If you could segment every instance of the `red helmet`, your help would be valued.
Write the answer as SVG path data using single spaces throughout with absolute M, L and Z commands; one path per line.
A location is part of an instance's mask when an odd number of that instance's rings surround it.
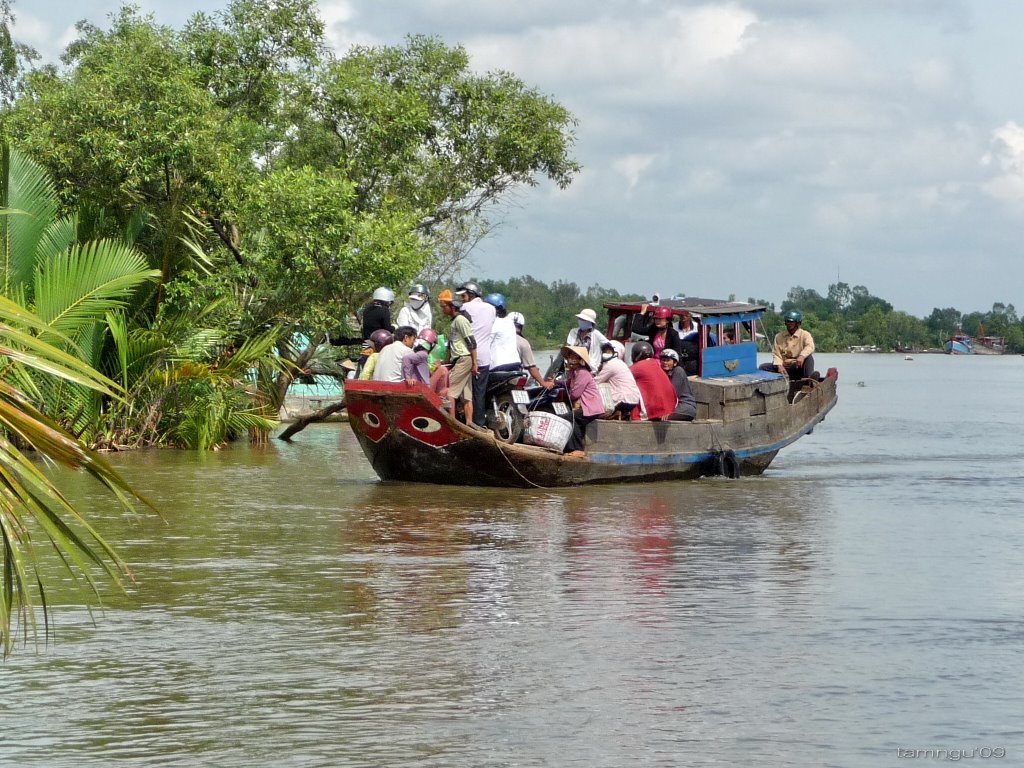
M 384 329 L 379 329 L 370 334 L 370 339 L 376 351 L 380 352 L 384 347 L 393 342 L 393 337 L 392 333 Z
M 436 344 L 438 340 L 438 336 L 436 332 L 428 327 L 419 332 L 418 339 L 430 342 L 432 345 Z
M 656 319 L 670 319 L 672 315 L 672 311 L 670 307 L 664 306 L 659 306 L 655 308 L 654 307 L 653 316 Z

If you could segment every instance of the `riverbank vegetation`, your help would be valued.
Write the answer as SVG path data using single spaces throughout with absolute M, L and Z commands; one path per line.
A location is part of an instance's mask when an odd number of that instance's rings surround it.
M 131 394 L 121 404 L 89 393 L 45 392 L 40 407 L 91 445 L 106 447 L 158 444 L 206 449 L 241 435 L 265 436 L 292 381 L 309 370 L 331 370 L 342 353 L 323 342 L 352 340 L 354 313 L 377 285 L 405 286 L 415 278 L 436 284 L 457 274 L 472 246 L 492 228 L 492 215 L 516 188 L 546 179 L 564 188 L 579 169 L 572 157 L 574 119 L 565 108 L 508 73 L 475 74 L 464 49 L 427 37 L 412 36 L 399 46 L 355 47 L 339 56 L 329 50 L 314 0 L 233 0 L 223 12 L 195 14 L 182 29 L 170 29 L 126 5 L 102 29 L 84 21 L 59 63 L 37 66 L 34 52 L 9 38 L 10 3 L 0 3 L 0 136 L 14 158 L 41 172 L 47 214 L 68 222 L 65 243 L 84 236 L 129 249 L 135 284 L 122 277 L 120 305 L 93 322 L 79 346 L 82 355 Z M 51 281 L 67 292 L 75 275 L 53 273 Z M 5 293 L 31 303 L 32 295 Z

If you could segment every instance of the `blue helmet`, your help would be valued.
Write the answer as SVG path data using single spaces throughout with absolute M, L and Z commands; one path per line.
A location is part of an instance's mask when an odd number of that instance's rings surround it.
M 503 294 L 495 292 L 487 295 L 484 300 L 487 303 L 499 309 L 506 309 L 506 299 Z
M 802 313 L 796 310 L 788 310 L 783 316 L 784 321 L 791 321 L 799 323 L 802 323 Z

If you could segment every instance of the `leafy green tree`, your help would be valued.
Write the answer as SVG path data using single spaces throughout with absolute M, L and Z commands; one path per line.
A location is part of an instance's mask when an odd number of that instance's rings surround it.
M 812 314 L 824 319 L 830 318 L 835 312 L 836 308 L 828 298 L 821 296 L 815 289 L 807 289 L 797 285 L 788 292 L 787 297 L 779 307 L 780 314 L 793 308 L 805 314 Z
M 115 17 L 108 33 L 87 25 L 80 27 L 83 36 L 68 48 L 66 73 L 50 68 L 31 73 L 25 80 L 24 94 L 3 117 L 3 132 L 52 173 L 65 210 L 86 206 L 106 211 L 111 233 L 123 231 L 141 209 L 148 225 L 140 234 L 136 244 L 162 274 L 151 297 L 150 316 L 155 314 L 167 283 L 192 262 L 194 253 L 183 241 L 189 233 L 188 214 L 193 209 L 218 210 L 228 188 L 242 183 L 238 175 L 247 169 L 239 160 L 240 141 L 238 124 L 221 113 L 177 44 L 174 32 L 125 7 Z
M 15 20 L 10 0 L 0 0 L 0 104 L 6 106 L 12 104 L 20 91 L 23 74 L 32 63 L 40 58 L 36 49 L 14 40 L 11 35 L 11 27 Z
M 115 16 L 108 31 L 80 24 L 80 38 L 68 47 L 62 70 L 52 66 L 29 74 L 23 95 L 0 119 L 0 129 L 56 174 L 62 204 L 105 209 L 109 231 L 124 231 L 134 221 L 146 222 L 135 242 L 162 275 L 144 311 L 129 311 L 130 324 L 175 326 L 174 313 L 195 318 L 198 308 L 217 307 L 208 317 L 226 335 L 243 340 L 261 334 L 268 325 L 281 328 L 278 349 L 283 361 L 271 398 L 279 398 L 293 376 L 311 361 L 328 333 L 346 335 L 353 312 L 376 285 L 404 286 L 417 274 L 455 272 L 478 238 L 491 230 L 490 218 L 513 190 L 545 176 L 564 187 L 579 168 L 571 158 L 573 118 L 564 108 L 507 73 L 472 74 L 465 51 L 431 38 L 410 38 L 405 46 L 357 48 L 337 60 L 328 52 L 314 0 L 234 0 L 224 12 L 196 15 L 180 34 L 127 7 Z
M 952 307 L 941 309 L 935 307 L 925 321 L 932 342 L 942 342 L 962 327 L 962 312 Z
M 855 321 L 874 308 L 879 308 L 883 314 L 893 311 L 893 307 L 890 303 L 878 297 L 871 295 L 867 288 L 863 286 L 854 286 L 851 292 L 851 301 L 845 312 L 845 314 L 848 320 Z

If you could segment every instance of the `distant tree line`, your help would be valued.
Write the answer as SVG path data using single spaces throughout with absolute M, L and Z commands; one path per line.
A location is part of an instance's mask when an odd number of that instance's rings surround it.
M 782 312 L 798 308 L 804 315 L 803 327 L 812 333 L 821 352 L 842 352 L 853 346 L 870 345 L 886 350 L 939 348 L 953 333 L 962 332 L 971 336 L 1005 336 L 1009 352 L 1024 352 L 1024 324 L 1012 304 L 994 303 L 990 311 L 965 313 L 955 308 L 934 308 L 926 318 L 919 318 L 893 308 L 891 303 L 870 293 L 866 286 L 838 282 L 830 285 L 825 296 L 813 289 L 797 286 L 791 289 L 779 307 L 765 299 L 747 298 L 748 302 L 769 307 L 761 325 L 769 338 L 783 327 Z M 524 332 L 535 348 L 558 342 L 576 322 L 574 316 L 584 307 L 595 308 L 599 317 L 599 327 L 603 329 L 606 318 L 603 303 L 641 301 L 647 298 L 638 294 L 624 294 L 596 285 L 583 289 L 572 282 L 557 281 L 547 284 L 530 275 L 503 280 L 479 279 L 478 283 L 485 294 L 497 292 L 505 295 L 509 310 L 522 312 L 527 320 Z
M 779 308 L 779 313 L 798 308 L 805 316 L 803 327 L 814 335 L 816 346 L 822 351 L 844 351 L 853 345 L 874 345 L 885 350 L 938 348 L 954 333 L 961 332 L 971 336 L 1005 336 L 1008 352 L 1024 352 L 1024 326 L 1013 305 L 996 302 L 989 311 L 964 313 L 955 308 L 934 308 L 928 316 L 922 319 L 896 309 L 887 301 L 871 294 L 865 286 L 851 286 L 840 281 L 829 286 L 827 294 L 823 296 L 815 290 L 797 286 L 791 289 Z M 782 328 L 782 321 L 780 315 L 765 317 L 769 327 Z

